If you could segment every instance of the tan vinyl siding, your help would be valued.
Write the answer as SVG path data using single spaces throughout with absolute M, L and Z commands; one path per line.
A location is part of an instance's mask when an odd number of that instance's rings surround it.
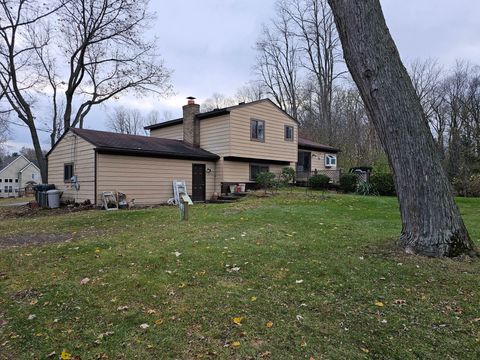
M 179 125 L 174 125 L 165 127 L 163 128 L 152 130 L 150 132 L 150 136 L 160 138 L 170 139 L 177 140 L 183 140 L 183 124 L 177 124 Z
M 316 151 L 308 150 L 306 151 L 311 151 L 312 156 L 313 155 L 317 155 L 311 157 L 311 170 L 315 172 L 315 169 L 319 170 L 323 170 L 327 169 L 332 170 L 336 170 L 337 168 L 336 166 L 332 166 L 327 168 L 325 166 L 325 156 L 327 153 Z M 332 154 L 330 155 L 334 155 L 336 154 Z
M 268 101 L 265 101 L 246 106 L 241 106 L 231 111 L 230 116 L 230 137 L 231 141 L 229 155 L 231 156 L 266 159 L 293 162 L 297 161 L 298 128 L 297 123 Z M 252 141 L 250 137 L 250 123 L 252 119 L 261 120 L 265 122 L 265 142 Z M 294 126 L 294 141 L 286 141 L 284 137 L 285 125 Z
M 63 191 L 62 200 L 72 200 L 78 202 L 82 202 L 86 200 L 94 201 L 94 187 L 95 165 L 95 157 L 94 146 L 80 137 L 68 132 L 60 141 L 48 157 L 48 182 L 56 185 L 56 188 Z M 74 166 L 74 172 L 80 185 L 80 190 L 77 192 L 73 187 L 71 183 L 64 182 L 64 164 L 73 162 Z
M 200 147 L 206 150 L 221 156 L 228 154 L 230 146 L 229 138 L 230 126 L 230 116 L 227 115 L 206 119 L 200 121 Z
M 191 195 L 192 167 L 192 163 L 206 164 L 206 168 L 213 169 L 210 173 L 206 172 L 206 199 L 209 200 L 214 191 L 215 171 L 215 164 L 211 162 L 174 159 L 169 159 L 103 154 L 98 154 L 97 163 L 98 168 L 97 177 L 97 186 L 98 200 L 102 191 L 118 191 L 126 194 L 129 200 L 134 199 L 136 204 L 155 204 L 164 203 L 173 197 L 172 181 L 177 180 L 185 180 L 187 185 L 187 190 Z
M 250 179 L 250 164 L 257 164 L 254 162 L 251 163 L 247 162 L 225 161 L 223 163 L 223 182 L 233 182 L 237 183 L 242 182 L 253 182 Z M 264 164 L 260 164 L 264 166 L 269 166 L 269 171 L 273 173 L 278 176 L 280 175 L 283 168 L 290 165 Z

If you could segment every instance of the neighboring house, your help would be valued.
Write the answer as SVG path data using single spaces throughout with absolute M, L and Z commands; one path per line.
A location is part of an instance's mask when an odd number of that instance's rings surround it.
M 24 196 L 25 188 L 32 186 L 32 182 L 36 183 L 41 182 L 40 171 L 38 167 L 34 163 L 30 161 L 23 155 L 20 155 L 0 170 L 0 198 Z
M 152 204 L 165 202 L 173 196 L 172 180 L 186 180 L 188 190 L 194 201 L 206 201 L 215 193 L 227 193 L 230 184 L 246 183 L 247 190 L 255 184 L 255 177 L 259 172 L 268 171 L 279 174 L 284 167 L 288 166 L 303 170 L 302 174 L 327 171 L 338 173 L 336 162 L 337 149 L 298 138 L 298 122 L 267 99 L 202 113 L 199 106 L 191 98 L 188 104 L 184 106 L 182 118 L 149 126 L 150 136 L 140 136 L 119 134 L 92 130 L 70 129 L 47 154 L 48 166 L 48 181 L 64 191 L 64 197 L 80 202 L 88 199 L 99 205 L 102 191 L 121 191 L 141 204 Z

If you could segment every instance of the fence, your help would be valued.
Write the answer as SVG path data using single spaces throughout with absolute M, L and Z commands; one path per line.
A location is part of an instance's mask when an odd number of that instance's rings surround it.
M 339 183 L 339 181 L 341 174 L 341 169 L 325 169 L 323 170 L 318 170 L 311 172 L 298 171 L 296 174 L 296 181 L 301 183 L 308 182 L 309 178 L 314 175 L 319 174 L 328 176 L 331 180 L 332 183 L 337 184 Z

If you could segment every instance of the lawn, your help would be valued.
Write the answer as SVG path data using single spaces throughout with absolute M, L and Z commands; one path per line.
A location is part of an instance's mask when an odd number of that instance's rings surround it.
M 178 210 L 172 207 L 114 212 L 91 211 L 16 219 L 6 218 L 0 221 L 0 236 L 5 239 L 28 238 L 50 239 L 43 245 L 0 248 L 0 359 L 58 359 L 63 351 L 64 358 L 80 359 L 425 359 L 480 359 L 480 262 L 467 259 L 441 260 L 403 255 L 392 245 L 401 228 L 396 198 L 368 197 L 300 192 L 284 192 L 269 198 L 250 197 L 234 204 L 195 205 L 191 210 L 189 223 L 180 223 Z M 459 205 L 472 237 L 480 244 L 480 199 L 458 199 Z

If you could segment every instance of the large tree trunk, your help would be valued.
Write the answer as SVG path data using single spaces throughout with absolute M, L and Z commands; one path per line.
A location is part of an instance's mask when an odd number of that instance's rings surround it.
M 463 254 L 476 254 L 475 250 L 453 198 L 448 181 L 432 136 L 427 125 L 421 105 L 407 72 L 401 61 L 398 51 L 388 29 L 378 0 L 328 0 L 333 12 L 340 37 L 346 62 L 352 76 L 358 87 L 370 117 L 382 142 L 394 174 L 395 184 L 397 190 L 403 227 L 399 243 L 407 252 L 436 257 L 446 256 L 451 257 Z
M 30 123 L 29 128 L 32 140 L 32 142 L 35 152 L 42 180 L 42 184 L 43 183 L 47 181 L 47 166 L 46 162 L 41 146 L 37 131 L 34 125 L 33 126 L 34 122 L 32 117 L 28 122 Z

